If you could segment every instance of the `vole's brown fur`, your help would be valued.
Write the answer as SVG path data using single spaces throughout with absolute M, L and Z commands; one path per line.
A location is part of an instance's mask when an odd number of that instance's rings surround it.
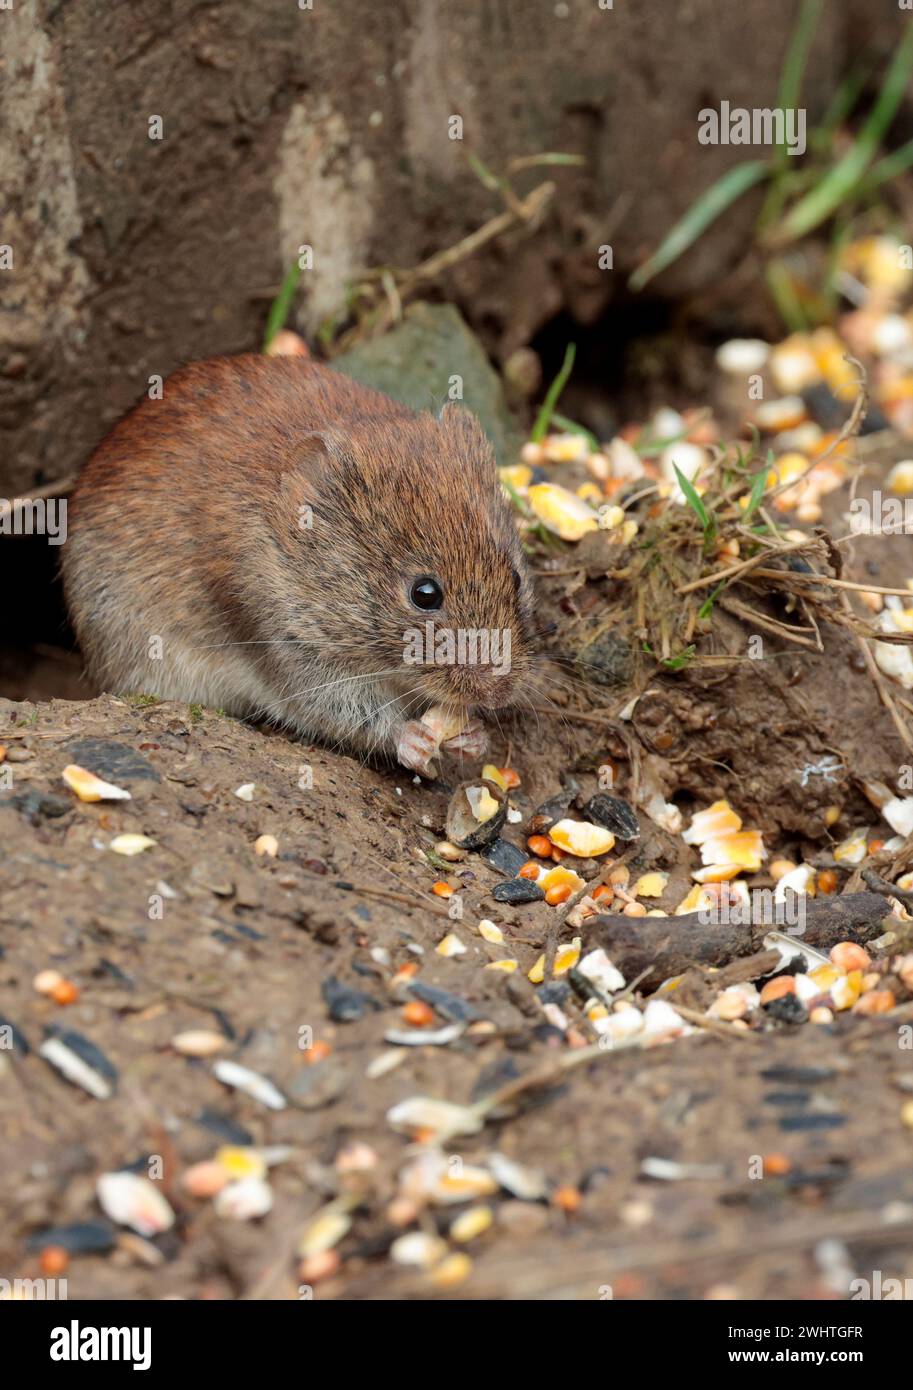
M 71 503 L 63 566 L 68 604 L 88 667 L 104 689 L 142 691 L 283 723 L 301 734 L 360 752 L 403 753 L 403 733 L 430 703 L 492 708 L 512 701 L 528 667 L 529 580 L 510 511 L 501 497 L 490 446 L 473 415 L 449 405 L 439 417 L 417 413 L 321 365 L 306 360 L 242 355 L 189 365 L 166 380 L 162 400 L 144 400 L 115 427 L 87 462 Z M 476 665 L 415 666 L 404 663 L 404 633 L 433 619 L 436 628 L 511 631 L 511 674 Z M 426 575 L 438 579 L 445 593 L 442 611 L 418 612 L 408 597 L 411 580 Z

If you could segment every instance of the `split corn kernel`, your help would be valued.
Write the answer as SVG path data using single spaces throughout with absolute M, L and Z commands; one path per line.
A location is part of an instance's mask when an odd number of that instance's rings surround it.
M 552 826 L 549 831 L 549 839 L 553 845 L 577 857 L 586 858 L 597 857 L 610 851 L 615 846 L 615 836 L 611 831 L 589 822 L 564 819 Z
M 78 765 L 70 764 L 63 769 L 62 778 L 68 787 L 84 802 L 97 802 L 103 800 L 131 800 L 131 794 L 127 791 L 101 779 L 97 775 Z

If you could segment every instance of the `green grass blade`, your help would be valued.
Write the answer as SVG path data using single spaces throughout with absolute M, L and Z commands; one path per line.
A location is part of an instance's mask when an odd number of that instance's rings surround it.
M 882 85 L 877 101 L 852 147 L 824 176 L 815 188 L 795 205 L 785 219 L 776 238 L 778 244 L 794 241 L 808 234 L 834 213 L 848 199 L 854 195 L 892 120 L 906 89 L 913 65 L 913 25 L 906 31 L 896 51 Z
M 913 165 L 913 140 L 900 147 L 874 164 L 865 177 L 860 191 L 868 195 L 881 185 L 894 179 Z
M 772 167 L 767 161 L 746 161 L 729 170 L 709 188 L 702 193 L 665 237 L 656 251 L 629 279 L 629 287 L 636 291 L 643 289 L 648 282 L 670 265 L 699 238 L 714 221 L 747 191 L 770 175 Z
M 265 330 L 262 350 L 266 353 L 275 335 L 285 326 L 301 275 L 301 268 L 296 259 L 292 264 L 286 274 L 279 292 L 270 307 Z
M 552 412 L 552 423 L 566 433 L 578 435 L 586 439 L 593 452 L 598 452 L 601 446 L 596 436 L 585 427 L 557 412 Z
M 771 260 L 765 268 L 764 275 L 768 290 L 780 316 L 789 332 L 804 332 L 809 326 L 809 322 L 795 289 L 792 277 L 787 266 L 781 260 Z
M 824 0 L 802 0 L 797 20 L 785 54 L 778 86 L 777 107 L 783 111 L 799 107 L 803 79 L 810 47 L 816 31 Z M 774 175 L 759 220 L 759 227 L 766 228 L 778 220 L 786 203 L 792 179 L 791 166 L 796 163 L 789 155 L 786 140 L 786 121 L 783 125 L 783 140 L 778 142 L 773 159 Z
M 561 369 L 551 384 L 534 423 L 530 436 L 531 442 L 538 442 L 545 436 L 550 425 L 555 407 L 573 368 L 576 352 L 576 344 L 570 343 L 567 347 Z
M 695 513 L 701 523 L 706 541 L 710 539 L 715 534 L 716 524 L 715 518 L 708 512 L 701 498 L 690 480 L 686 478 L 676 464 L 672 463 L 679 486 L 689 505 Z
M 765 465 L 753 478 L 748 504 L 745 511 L 743 519 L 747 521 L 761 504 L 766 487 L 769 474 L 769 467 Z
M 854 110 L 870 77 L 874 71 L 876 59 L 873 51 L 864 52 L 840 83 L 820 124 L 813 133 L 829 137 L 847 120 Z
M 690 644 L 674 657 L 662 660 L 662 665 L 673 672 L 681 669 L 689 663 L 694 656 L 696 651 L 696 644 Z
M 823 7 L 823 0 L 803 0 L 784 60 L 778 89 L 777 106 L 785 110 L 799 105 L 802 84 L 809 51 Z M 780 145 L 777 151 L 785 153 L 785 145 Z
M 721 581 L 713 590 L 698 610 L 698 619 L 707 619 L 711 614 L 717 598 L 725 586 L 725 581 Z

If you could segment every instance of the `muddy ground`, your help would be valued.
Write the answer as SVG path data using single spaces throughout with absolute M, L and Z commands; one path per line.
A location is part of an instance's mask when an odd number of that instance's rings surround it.
M 500 876 L 474 855 L 452 869 L 463 918 L 429 890 L 441 874 L 420 853 L 441 838 L 453 764 L 431 785 L 195 707 L 103 695 L 91 700 L 0 701 L 0 728 L 13 784 L 0 794 L 3 865 L 0 1018 L 15 1026 L 15 1046 L 0 1053 L 0 1118 L 5 1156 L 0 1216 L 0 1269 L 25 1277 L 39 1273 L 37 1245 L 45 1228 L 103 1220 L 94 1193 L 99 1174 L 162 1158 L 162 1188 L 178 1215 L 173 1229 L 147 1242 L 111 1230 L 108 1251 L 74 1255 L 67 1274 L 70 1298 L 300 1298 L 295 1248 L 310 1217 L 357 1181 L 359 1194 L 337 1271 L 314 1285 L 314 1297 L 783 1298 L 845 1297 L 847 1272 L 822 1241 L 843 1240 L 853 1274 L 913 1277 L 913 1133 L 899 1115 L 913 1088 L 913 1060 L 897 1019 L 840 1014 L 827 1026 L 767 1023 L 740 1038 L 699 1031 L 651 1049 L 605 1052 L 490 1119 L 479 1134 L 447 1142 L 446 1154 L 469 1165 L 496 1150 L 546 1173 L 548 1195 L 536 1202 L 489 1194 L 495 1223 L 469 1245 L 473 1268 L 449 1289 L 391 1259 L 398 1174 L 415 1149 L 385 1118 L 392 1105 L 420 1094 L 465 1104 L 568 1053 L 526 978 L 557 916 L 545 903 L 506 908 L 490 895 Z M 767 661 L 653 677 L 630 725 L 616 719 L 633 686 L 553 686 L 566 711 L 517 716 L 493 732 L 493 761 L 519 772 L 517 845 L 532 809 L 572 775 L 587 793 L 607 756 L 617 760 L 620 793 L 636 801 L 639 779 L 651 777 L 686 810 L 726 794 L 772 850 L 830 865 L 834 843 L 859 823 L 878 824 L 859 787 L 860 776 L 894 780 L 904 752 L 846 632 L 825 628 L 825 655 L 787 649 L 772 636 Z M 290 1146 L 270 1174 L 274 1209 L 253 1222 L 232 1222 L 182 1189 L 181 1173 L 226 1143 Z M 401 1064 L 381 1076 L 366 1074 L 411 996 L 390 977 L 410 962 L 420 983 L 449 992 L 434 1010 L 439 1027 L 462 1005 L 472 1026 L 448 1046 L 403 1048 Z M 115 1095 L 98 1101 L 68 1083 L 36 1051 L 48 1028 L 77 1031 L 118 1069 Z M 179 1055 L 169 1041 L 188 1028 L 222 1033 L 226 1055 L 272 1080 L 290 1102 L 277 1112 L 217 1081 L 210 1062 Z M 567 593 L 567 577 L 541 578 L 541 615 L 557 624 L 547 643 L 570 670 L 592 598 L 606 602 L 612 580 Z M 642 815 L 629 866 L 669 870 L 668 909 L 687 891 L 690 864 L 680 844 Z M 892 586 L 909 571 L 909 539 L 855 541 L 847 573 Z M 83 804 L 61 782 L 62 767 L 75 761 L 131 790 L 130 802 Z M 78 1000 L 63 1007 L 33 990 L 35 974 L 50 967 L 78 986 Z M 377 1161 L 361 1178 L 341 1177 L 335 1162 L 354 1142 L 371 1146 Z M 466 1204 L 429 1206 L 408 1229 L 443 1232 Z M 702 1166 L 689 1176 L 665 1182 L 640 1171 L 651 1156 Z M 746 634 L 724 614 L 704 648 L 737 652 Z M 129 859 L 107 848 L 118 832 L 142 832 L 156 844 Z M 800 773 L 830 752 L 842 765 L 833 778 Z M 434 948 L 453 929 L 469 949 L 445 959 Z M 483 917 L 500 924 L 506 943 L 490 945 L 476 930 Z M 344 988 L 341 1022 L 331 1018 L 328 980 Z M 483 969 L 508 955 L 520 963 L 513 976 Z M 253 852 L 260 835 L 279 841 L 276 859 Z M 870 467 L 869 488 L 896 452 L 886 449 Z M 840 804 L 841 820 L 826 828 L 824 807 Z M 759 1160 L 788 1171 L 758 1176 Z M 830 505 L 835 527 L 846 498 Z M 561 1006 L 581 1021 L 573 996 Z M 253 783 L 250 802 L 234 793 Z

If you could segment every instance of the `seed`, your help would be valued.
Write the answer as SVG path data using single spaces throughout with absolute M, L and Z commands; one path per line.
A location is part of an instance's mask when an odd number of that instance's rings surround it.
M 554 975 L 559 976 L 574 968 L 579 962 L 581 951 L 581 938 L 575 938 L 573 942 L 559 946 L 556 952 L 554 966 Z
M 738 832 L 742 826 L 741 818 L 732 809 L 726 800 L 719 800 L 703 811 L 694 814 L 691 825 L 681 834 L 686 844 L 700 846 L 710 839 L 723 837 Z
M 500 971 L 506 973 L 511 973 L 517 969 L 518 963 L 515 959 L 508 958 L 490 962 L 483 968 L 487 970 Z
M 114 837 L 110 842 L 109 847 L 113 852 L 127 856 L 132 856 L 140 853 L 144 850 L 153 846 L 158 843 L 153 839 L 138 833 L 125 833 Z
M 411 1001 L 402 1008 L 402 1017 L 407 1024 L 414 1027 L 426 1027 L 434 1022 L 434 1013 L 430 1006 L 421 1001 Z
M 842 978 L 842 973 L 833 963 L 819 965 L 808 972 L 808 976 L 822 993 L 829 991 L 838 979 Z
M 852 1007 L 860 996 L 862 979 L 860 971 L 856 970 L 836 981 L 830 992 L 833 1005 L 838 1011 L 844 1011 Z
M 766 982 L 760 993 L 760 1004 L 764 1006 L 788 994 L 795 994 L 796 990 L 795 977 L 788 975 L 777 977 Z
M 634 886 L 633 893 L 635 897 L 641 897 L 658 898 L 662 896 L 668 882 L 669 874 L 657 871 L 653 871 L 643 875 Z
M 63 768 L 62 779 L 75 793 L 79 799 L 85 802 L 96 802 L 102 800 L 128 800 L 132 798 L 129 792 L 101 779 L 91 772 L 75 764 Z
M 65 1006 L 76 1002 L 79 996 L 78 986 L 70 980 L 62 979 L 50 992 L 50 996 L 58 1005 Z
M 254 844 L 255 855 L 264 856 L 275 858 L 278 853 L 278 841 L 273 835 L 265 834 L 258 837 Z
M 609 876 L 609 884 L 626 888 L 630 878 L 630 872 L 626 865 L 622 865 L 612 870 Z
M 895 465 L 888 474 L 886 480 L 886 485 L 890 491 L 900 496 L 908 496 L 913 494 L 913 460 L 903 460 Z
M 871 964 L 871 959 L 867 952 L 858 944 L 851 942 L 839 942 L 830 951 L 829 956 L 834 965 L 847 972 L 867 969 Z
M 507 784 L 500 769 L 492 764 L 485 764 L 482 769 L 481 775 L 483 779 L 493 782 L 497 786 L 503 791 L 507 791 Z
M 534 860 L 530 860 L 525 863 L 519 871 L 518 877 L 529 879 L 534 881 L 537 880 L 541 872 L 541 865 Z
M 721 345 L 716 351 L 716 362 L 722 371 L 739 376 L 746 376 L 752 373 L 759 372 L 767 360 L 770 350 L 769 344 L 759 339 L 731 339 Z
M 782 1176 L 789 1172 L 792 1166 L 791 1160 L 787 1156 L 780 1154 L 775 1153 L 763 1156 L 762 1165 L 764 1174 L 772 1176 Z
M 609 884 L 601 883 L 592 892 L 591 896 L 596 901 L 612 900 L 614 894 L 613 887 Z
M 452 886 L 443 881 L 439 880 L 432 885 L 432 892 L 436 895 L 443 898 L 450 898 L 453 894 L 455 890 Z
M 836 871 L 829 869 L 824 869 L 819 872 L 817 882 L 819 892 L 826 894 L 832 894 L 836 892 L 839 880 Z
M 40 994 L 51 996 L 60 985 L 64 983 L 64 978 L 58 971 L 49 969 L 40 972 L 34 977 L 33 988 Z
M 571 895 L 571 889 L 569 885 L 565 884 L 558 884 L 546 890 L 545 899 L 547 903 L 554 906 L 559 905 L 567 900 Z
M 454 933 L 449 933 L 442 940 L 435 949 L 437 953 L 446 957 L 450 957 L 462 954 L 466 952 L 467 948 Z
M 745 993 L 736 987 L 732 987 L 721 992 L 713 1002 L 708 1012 L 712 1016 L 730 1022 L 743 1018 L 750 1006 Z
M 472 1270 L 472 1259 L 464 1252 L 454 1252 L 442 1260 L 433 1270 L 430 1276 L 430 1282 L 436 1287 L 442 1289 L 452 1288 L 464 1282 L 469 1276 Z
M 647 914 L 647 909 L 644 904 L 636 902 L 629 902 L 622 910 L 623 915 L 634 917 L 645 917 Z
M 518 788 L 521 784 L 521 775 L 511 768 L 506 767 L 499 770 L 506 786 L 509 791 Z
M 449 1234 L 451 1238 L 459 1243 L 465 1243 L 484 1233 L 493 1224 L 493 1214 L 491 1208 L 487 1206 L 476 1206 L 468 1209 L 455 1218 L 450 1228 Z
M 222 1034 L 206 1030 L 187 1030 L 171 1038 L 171 1046 L 180 1054 L 193 1057 L 205 1057 L 213 1055 L 225 1049 L 229 1042 Z
M 549 829 L 548 836 L 551 843 L 575 856 L 585 858 L 595 857 L 609 852 L 615 846 L 615 837 L 612 832 L 591 822 L 564 819 L 558 822 Z
M 867 856 L 866 829 L 858 829 L 834 849 L 834 858 L 840 863 L 859 864 Z
M 229 1175 L 224 1167 L 214 1160 L 206 1160 L 193 1165 L 184 1172 L 181 1183 L 191 1196 L 199 1198 L 209 1198 L 214 1196 L 226 1186 L 229 1180 Z
M 778 881 L 787 874 L 793 872 L 798 867 L 793 861 L 783 858 L 779 858 L 771 861 L 769 872 L 774 881 Z
M 129 1227 L 144 1237 L 157 1235 L 171 1228 L 175 1220 L 174 1211 L 155 1183 L 143 1176 L 125 1170 L 103 1173 L 96 1181 L 96 1194 L 100 1205 L 107 1216 L 116 1223 Z
M 493 944 L 503 944 L 504 940 L 504 935 L 500 928 L 493 922 L 487 919 L 482 919 L 478 925 L 479 934 L 487 941 Z
M 58 1277 L 66 1273 L 70 1262 L 69 1252 L 63 1247 L 51 1245 L 44 1248 L 41 1252 L 39 1262 L 42 1273 L 48 1277 Z
M 352 1224 L 352 1216 L 347 1212 L 336 1209 L 334 1204 L 330 1203 L 322 1209 L 303 1231 L 299 1240 L 298 1253 L 305 1259 L 334 1248 L 347 1234 Z
M 462 860 L 466 857 L 466 851 L 456 846 L 445 840 L 437 843 L 434 848 L 437 855 L 441 858 L 448 862 L 458 862 Z
M 307 1257 L 300 1262 L 298 1270 L 298 1275 L 301 1282 L 306 1285 L 313 1285 L 333 1276 L 339 1270 L 342 1262 L 340 1252 L 334 1248 L 326 1251 L 319 1252 Z
M 901 1108 L 900 1114 L 901 1122 L 907 1127 L 913 1129 L 913 1100 L 904 1103 Z
M 535 515 L 544 526 L 563 540 L 571 542 L 578 541 L 586 534 L 598 528 L 598 516 L 589 504 L 567 489 L 552 483 L 535 483 L 528 488 L 527 499 Z
M 899 958 L 895 963 L 895 968 L 901 980 L 907 989 L 913 991 L 913 954 L 908 954 Z
M 576 1213 L 580 1208 L 582 1201 L 582 1195 L 579 1189 L 572 1185 L 562 1185 L 555 1189 L 551 1198 L 552 1204 L 569 1215 Z
M 545 955 L 541 954 L 529 972 L 527 977 L 532 983 L 536 984 L 543 983 L 545 972 Z
M 246 802 L 252 802 L 256 784 L 254 782 L 240 785 L 234 792 L 235 796 Z
M 307 345 L 299 335 L 291 330 L 281 329 L 275 333 L 265 351 L 267 356 L 295 356 L 308 357 L 310 353 Z
M 323 1039 L 316 1039 L 304 1052 L 304 1061 L 308 1064 L 314 1064 L 324 1060 L 332 1054 L 332 1045 Z
M 823 818 L 825 825 L 829 828 L 833 826 L 839 819 L 841 814 L 841 807 L 834 805 L 827 806 L 823 813 Z
M 551 842 L 546 835 L 531 835 L 527 841 L 527 848 L 534 854 L 540 857 L 547 858 L 551 856 L 552 846 Z
M 810 1022 L 819 1025 L 832 1023 L 834 1018 L 832 1010 L 825 1006 L 818 1006 L 811 1010 L 809 1017 Z
M 873 990 L 863 995 L 853 1007 L 853 1012 L 857 1014 L 874 1015 L 886 1013 L 895 1007 L 896 1000 L 893 991 L 885 989 L 883 990 Z

